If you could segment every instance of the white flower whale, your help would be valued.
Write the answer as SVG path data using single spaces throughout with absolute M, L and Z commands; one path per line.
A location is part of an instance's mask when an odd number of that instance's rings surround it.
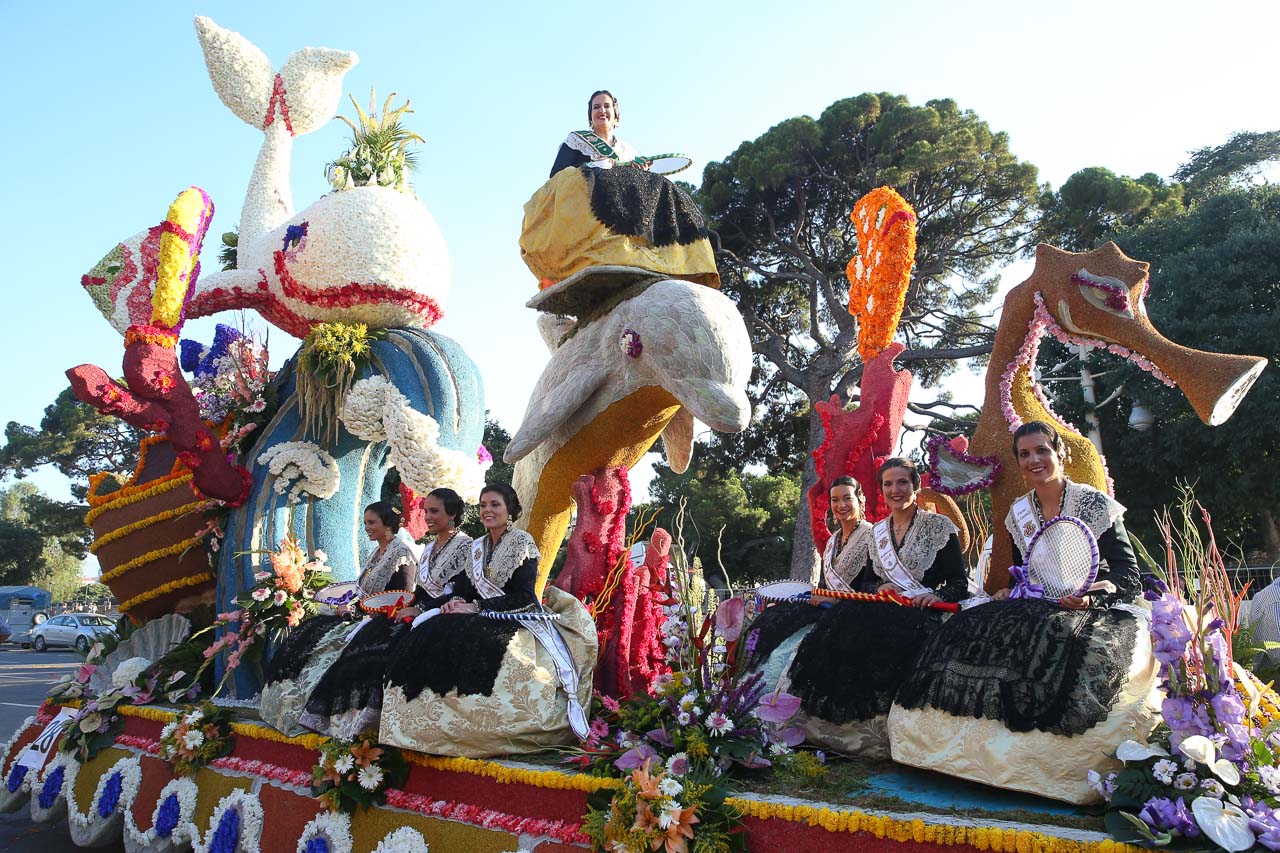
M 415 198 L 387 187 L 365 186 L 326 195 L 304 210 L 295 214 L 289 185 L 293 137 L 314 131 L 336 116 L 343 77 L 359 60 L 354 52 L 308 47 L 293 53 L 277 73 L 264 53 L 241 35 L 220 27 L 207 17 L 196 17 L 195 25 L 213 87 L 227 108 L 265 135 L 241 210 L 236 269 L 200 276 L 185 313 L 188 318 L 250 307 L 287 333 L 303 338 L 315 324 L 328 321 L 363 322 L 374 328 L 429 327 L 439 319 L 451 282 L 451 269 L 443 237 L 432 215 Z M 148 322 L 160 226 L 155 226 L 119 244 L 81 281 L 111 324 L 123 334 L 131 324 Z

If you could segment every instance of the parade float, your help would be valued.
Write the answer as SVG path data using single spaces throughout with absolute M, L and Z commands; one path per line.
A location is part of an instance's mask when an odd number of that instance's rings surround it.
M 195 26 L 216 93 L 235 114 L 265 135 L 240 216 L 235 259 L 218 272 L 201 271 L 200 249 L 213 217 L 213 201 L 196 187 L 180 193 L 160 223 L 118 243 L 81 282 L 125 343 L 122 379 L 89 364 L 68 371 L 80 399 L 151 433 L 131 478 L 94 477 L 88 499 L 96 552 L 128 623 L 118 643 L 98 648 L 0 748 L 0 812 L 27 808 L 35 822 L 66 820 L 75 843 L 92 847 L 120 839 L 127 850 L 321 851 L 820 850 L 1103 851 L 1132 842 L 1209 841 L 1228 850 L 1280 847 L 1280 749 L 1270 737 L 1280 700 L 1229 658 L 1236 605 L 1216 554 L 1193 572 L 1165 560 L 1166 587 L 1152 594 L 1152 635 L 1166 727 L 1116 738 L 1088 780 L 1107 807 L 1081 812 L 966 792 L 957 799 L 912 796 L 885 767 L 847 784 L 805 740 L 798 702 L 746 666 L 757 637 L 744 599 L 708 600 L 692 581 L 678 534 L 626 522 L 632 503 L 627 471 L 661 437 L 673 470 L 689 465 L 696 421 L 729 433 L 747 426 L 751 343 L 733 303 L 721 293 L 705 225 L 693 203 L 660 175 L 637 169 L 564 169 L 527 204 L 520 249 L 540 288 L 528 305 L 552 354 L 507 453 L 541 558 L 538 585 L 551 601 L 566 594 L 594 623 L 597 659 L 579 662 L 577 687 L 528 648 L 521 676 L 554 697 L 562 719 L 576 700 L 589 707 L 589 725 L 575 737 L 566 721 L 552 731 L 558 752 L 459 746 L 457 755 L 435 755 L 367 733 L 350 740 L 280 733 L 258 717 L 259 664 L 288 632 L 317 612 L 317 590 L 356 578 L 362 513 L 395 470 L 408 526 L 418 536 L 422 494 L 446 485 L 473 502 L 485 481 L 479 372 L 459 344 L 429 329 L 443 314 L 451 275 L 443 237 L 409 187 L 402 157 L 348 153 L 329 168 L 334 191 L 295 213 L 288 184 L 292 140 L 333 119 L 354 53 L 307 47 L 279 68 L 244 38 L 200 17 Z M 999 516 L 1014 493 L 1007 433 L 1024 419 L 1052 416 L 1031 372 L 1040 335 L 1104 346 L 1183 388 L 1208 424 L 1226 419 L 1263 366 L 1262 359 L 1188 351 L 1159 337 L 1143 312 L 1147 268 L 1110 246 L 1081 257 L 1041 246 L 1035 274 L 1008 296 L 988 377 L 988 400 L 974 440 L 935 441 L 928 502 L 967 529 L 953 496 L 991 487 Z M 897 448 L 912 377 L 892 363 L 903 347 L 893 339 L 910 274 L 915 221 L 908 204 L 884 187 L 853 205 L 860 253 L 850 261 L 850 310 L 860 318 L 861 405 L 821 404 L 827 437 L 816 458 L 820 484 L 809 495 L 812 519 L 822 519 L 830 481 L 851 474 L 876 496 L 875 464 Z M 274 375 L 254 337 L 224 325 L 209 345 L 179 339 L 184 320 L 248 308 L 304 343 Z M 1101 460 L 1071 432 L 1075 476 L 1106 486 Z M 666 222 L 619 209 L 625 182 L 638 196 L 682 213 Z M 577 518 L 562 572 L 548 576 L 575 506 Z M 388 99 L 379 118 L 358 108 L 361 125 L 402 117 Z M 440 712 L 463 718 L 469 707 L 446 695 Z M 631 553 L 642 534 L 649 545 L 639 561 Z

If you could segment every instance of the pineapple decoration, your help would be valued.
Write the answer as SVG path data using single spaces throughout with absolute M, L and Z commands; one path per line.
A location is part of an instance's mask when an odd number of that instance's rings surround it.
M 384 186 L 412 195 L 408 174 L 417 166 L 415 154 L 407 149 L 413 143 L 426 141 L 402 125 L 402 117 L 412 112 L 408 98 L 401 107 L 392 109 L 391 104 L 397 93 L 393 92 L 385 99 L 380 116 L 376 111 L 376 90 L 371 87 L 369 111 L 365 112 L 351 95 L 351 101 L 357 112 L 359 124 L 342 115 L 336 116 L 351 128 L 353 134 L 349 150 L 327 166 L 326 177 L 335 191 L 361 186 Z

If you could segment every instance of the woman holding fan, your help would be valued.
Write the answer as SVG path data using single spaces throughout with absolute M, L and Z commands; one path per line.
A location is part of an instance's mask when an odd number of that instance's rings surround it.
M 1126 737 L 1147 735 L 1155 719 L 1151 696 L 1156 678 L 1144 610 L 1135 604 L 1140 592 L 1140 575 L 1122 519 L 1124 507 L 1099 490 L 1070 481 L 1063 472 L 1064 446 L 1056 430 L 1045 422 L 1025 422 L 1013 435 L 1014 450 L 1030 491 L 1014 503 L 1004 523 L 1014 545 L 1016 587 L 998 592 L 993 602 L 960 613 L 925 644 L 889 715 L 892 750 L 895 760 L 1006 788 L 1029 791 L 1071 802 L 1085 802 L 1096 797 L 1084 779 L 1088 769 L 1106 769 L 1106 757 Z
M 806 731 L 809 741 L 846 752 L 877 756 L 887 755 L 886 716 L 899 686 L 919 648 L 942 625 L 943 613 L 936 605 L 961 600 L 967 593 L 966 573 L 955 527 L 947 518 L 919 507 L 917 499 L 922 480 L 912 461 L 893 457 L 880 466 L 878 478 L 891 515 L 874 526 L 869 547 L 872 568 L 883 589 L 891 590 L 910 600 L 911 606 L 879 601 L 842 601 L 827 609 L 801 643 L 789 671 L 789 692 L 801 697 L 808 718 Z

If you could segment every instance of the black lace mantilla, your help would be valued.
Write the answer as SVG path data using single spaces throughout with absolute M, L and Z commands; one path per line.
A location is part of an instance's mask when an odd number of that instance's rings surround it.
M 747 669 L 756 669 L 784 642 L 801 629 L 816 622 L 823 613 L 823 609 L 804 603 L 795 603 L 785 602 L 771 605 L 762 611 L 753 621 L 747 629 L 746 636 L 750 637 L 752 632 L 756 632 L 755 646 L 746 663 Z
M 1038 730 L 1065 736 L 1081 734 L 1106 718 L 1122 689 L 1133 656 L 1139 625 L 1135 615 L 1119 609 L 1070 611 L 1039 599 L 1022 599 L 984 604 L 957 614 L 922 648 L 914 669 L 898 692 L 897 703 L 907 708 L 931 707 L 956 716 L 998 720 L 1015 732 Z
M 291 631 L 275 651 L 264 669 L 265 683 L 271 683 L 287 680 L 296 679 L 301 673 L 313 651 L 324 636 L 343 621 L 340 617 L 334 616 L 317 615 L 303 622 Z
M 407 699 L 413 701 L 426 688 L 441 696 L 456 688 L 458 695 L 492 695 L 494 684 L 511 639 L 520 627 L 516 622 L 491 619 L 473 614 L 439 614 L 412 630 L 399 646 L 394 660 L 387 670 L 387 684 L 401 687 Z
M 628 167 L 601 169 L 584 166 L 579 168 L 588 185 L 593 213 L 599 221 L 616 233 L 642 237 L 655 246 L 686 245 L 708 236 L 705 220 L 700 209 L 687 193 L 663 177 L 638 168 Z
M 825 611 L 812 630 L 801 643 L 791 669 L 791 692 L 801 698 L 805 712 L 835 724 L 872 719 L 887 713 L 917 651 L 939 628 L 942 616 L 939 611 L 879 602 L 842 602 Z
M 320 679 L 306 705 L 306 711 L 321 716 L 334 716 L 356 708 L 381 709 L 383 677 L 401 642 L 409 632 L 409 624 L 377 615 L 358 632 L 351 642 Z

